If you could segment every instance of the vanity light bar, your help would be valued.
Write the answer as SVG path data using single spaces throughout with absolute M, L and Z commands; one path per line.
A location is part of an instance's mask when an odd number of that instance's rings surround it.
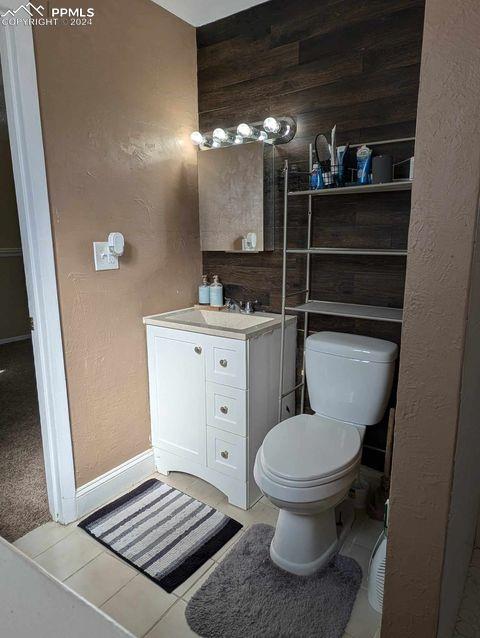
M 223 128 L 218 127 L 211 133 L 202 133 L 199 131 L 194 131 L 190 136 L 192 143 L 198 146 L 200 150 L 205 150 L 222 147 L 236 145 L 256 141 L 262 141 L 272 144 L 281 144 L 289 142 L 294 136 L 296 132 L 296 124 L 294 119 L 288 116 L 275 118 L 270 116 L 261 122 L 256 122 L 251 124 L 244 122 L 235 127 Z

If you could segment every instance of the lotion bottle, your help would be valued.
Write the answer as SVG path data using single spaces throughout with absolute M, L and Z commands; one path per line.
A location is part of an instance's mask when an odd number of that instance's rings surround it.
M 213 307 L 223 307 L 224 303 L 223 296 L 223 285 L 220 283 L 218 274 L 213 276 L 213 282 L 210 287 L 210 305 Z
M 199 287 L 199 304 L 204 305 L 210 305 L 210 286 L 208 282 L 208 277 L 206 274 L 202 276 L 202 283 Z

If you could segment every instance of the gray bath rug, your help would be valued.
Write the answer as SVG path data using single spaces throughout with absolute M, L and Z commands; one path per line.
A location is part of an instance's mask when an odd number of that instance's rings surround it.
M 97 511 L 78 525 L 98 541 L 159 585 L 168 592 L 172 591 L 187 579 L 241 529 L 242 525 L 215 509 L 156 479 L 150 479 L 132 491 Z
M 362 577 L 361 569 L 354 559 L 340 555 L 326 568 L 313 576 L 305 577 L 294 576 L 276 567 L 269 557 L 269 546 L 275 530 L 270 525 L 259 524 L 251 527 L 191 599 L 186 610 L 187 621 L 193 631 L 206 638 L 341 638 L 348 623 Z

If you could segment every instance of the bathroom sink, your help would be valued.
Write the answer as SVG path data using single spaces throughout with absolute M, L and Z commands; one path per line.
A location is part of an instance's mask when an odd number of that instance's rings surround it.
M 154 325 L 215 335 L 246 340 L 252 336 L 279 325 L 281 321 L 281 315 L 270 313 L 262 313 L 244 314 L 237 312 L 204 310 L 192 308 L 144 317 L 144 324 Z M 288 317 L 288 321 L 294 320 L 294 316 Z
M 228 328 L 242 329 L 251 327 L 271 321 L 273 317 L 267 317 L 260 315 L 248 315 L 235 312 L 212 311 L 197 309 L 181 313 L 180 319 L 184 322 L 189 323 L 199 324 L 203 326 L 212 326 Z M 174 316 L 178 316 L 179 313 L 174 313 Z

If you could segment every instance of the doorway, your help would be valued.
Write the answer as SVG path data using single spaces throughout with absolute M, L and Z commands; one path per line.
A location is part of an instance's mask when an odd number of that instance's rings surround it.
M 0 57 L 12 164 L 28 305 L 28 314 L 32 319 L 31 342 L 34 364 L 49 514 L 52 520 L 67 524 L 77 518 L 74 468 L 58 298 L 53 245 L 40 115 L 32 27 L 22 22 L 13 26 L 0 22 Z M 18 9 L 18 0 L 0 0 L 0 16 Z M 31 362 L 30 375 L 31 380 L 33 368 Z
M 48 502 L 33 354 L 30 336 L 28 303 L 24 272 L 19 225 L 2 77 L 0 69 L 0 297 L 3 309 L 0 315 L 0 536 L 12 542 L 50 519 Z

